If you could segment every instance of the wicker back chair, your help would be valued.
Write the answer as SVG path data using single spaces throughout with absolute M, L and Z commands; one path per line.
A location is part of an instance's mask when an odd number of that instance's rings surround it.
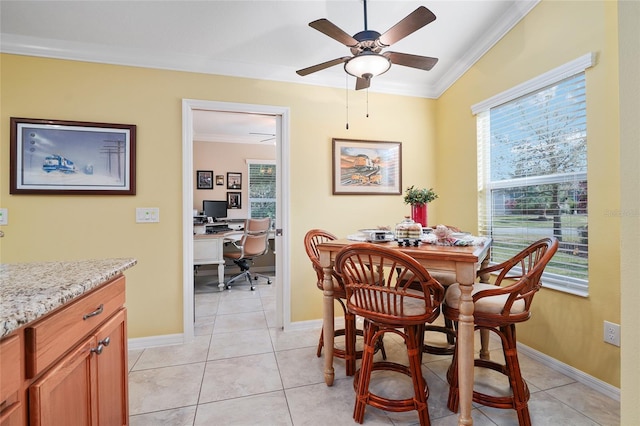
M 550 237 L 538 240 L 512 258 L 500 264 L 481 269 L 477 275 L 481 277 L 497 273 L 494 283 L 476 283 L 472 292 L 474 304 L 474 318 L 475 328 L 481 331 L 487 330 L 496 334 L 500 337 L 505 360 L 505 365 L 486 359 L 475 359 L 473 364 L 477 367 L 489 368 L 507 376 L 512 390 L 512 395 L 502 396 L 490 395 L 473 391 L 473 402 L 497 408 L 516 409 L 520 425 L 531 425 L 527 402 L 530 394 L 526 382 L 522 379 L 517 353 L 515 324 L 529 319 L 531 306 L 534 295 L 540 289 L 542 272 L 558 249 L 558 242 L 556 238 Z M 456 323 L 460 314 L 458 310 L 460 294 L 459 284 L 453 284 L 447 290 L 443 310 L 445 317 Z M 458 386 L 457 357 L 455 353 L 447 374 L 450 387 L 448 406 L 455 413 L 458 409 Z
M 438 317 L 445 289 L 413 258 L 395 249 L 367 243 L 355 243 L 344 248 L 336 256 L 335 267 L 338 274 L 342 277 L 347 295 L 347 311 L 365 319 L 364 350 L 361 366 L 354 376 L 354 386 L 356 390 L 356 401 L 354 409 L 354 419 L 359 423 L 363 423 L 366 405 L 389 411 L 398 412 L 417 410 L 421 425 L 430 425 L 427 403 L 428 388 L 421 371 L 422 351 L 425 323 L 430 323 Z M 412 378 L 414 390 L 414 397 L 400 400 L 391 399 L 372 393 L 369 389 L 372 373 L 376 370 L 385 370 L 404 374 Z M 405 343 L 410 366 L 388 361 L 373 362 L 375 343 L 386 333 L 393 333 L 401 336 Z M 411 289 L 415 286 L 421 290 Z
M 334 357 L 345 359 L 346 369 L 346 375 L 351 376 L 355 373 L 356 359 L 362 358 L 362 350 L 356 350 L 356 336 L 363 336 L 363 330 L 356 328 L 356 316 L 347 311 L 345 304 L 346 293 L 340 279 L 335 271 L 332 271 L 333 291 L 334 299 L 343 307 L 345 327 L 340 329 L 335 329 L 334 336 L 344 336 L 344 348 L 334 347 Z M 311 262 L 317 277 L 316 286 L 323 292 L 324 272 L 319 260 L 319 253 L 317 246 L 322 243 L 335 240 L 337 237 L 327 231 L 320 229 L 312 229 L 305 234 L 304 241 L 305 250 Z M 321 330 L 317 348 L 317 357 L 321 356 L 324 340 L 323 330 Z M 377 346 L 377 350 L 381 350 L 384 358 L 386 359 L 386 353 L 382 341 L 380 341 Z

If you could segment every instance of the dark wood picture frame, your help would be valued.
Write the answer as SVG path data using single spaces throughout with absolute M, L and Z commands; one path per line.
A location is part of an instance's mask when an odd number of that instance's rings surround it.
M 10 194 L 122 195 L 136 195 L 136 125 L 10 117 Z
M 402 190 L 402 147 L 400 142 L 343 139 L 332 138 L 332 177 L 333 195 L 400 195 Z
M 242 173 L 232 172 L 228 172 L 227 175 L 227 189 L 242 189 Z
M 197 170 L 197 189 L 213 189 L 213 171 Z
M 241 209 L 242 207 L 241 196 L 241 192 L 227 192 L 227 209 Z
M 216 185 L 220 186 L 224 185 L 224 175 L 216 175 Z

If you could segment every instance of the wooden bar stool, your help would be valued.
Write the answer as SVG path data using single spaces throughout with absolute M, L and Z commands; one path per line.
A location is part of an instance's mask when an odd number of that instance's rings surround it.
M 407 255 L 396 250 L 369 243 L 356 243 L 345 247 L 336 256 L 335 265 L 336 271 L 342 278 L 347 294 L 347 310 L 353 314 L 363 317 L 365 321 L 364 340 L 364 350 L 361 366 L 354 376 L 354 387 L 357 391 L 353 417 L 357 423 L 363 423 L 366 405 L 393 412 L 417 411 L 421 425 L 430 425 L 427 401 L 428 397 L 428 387 L 421 371 L 422 351 L 425 323 L 431 323 L 439 315 L 444 289 L 418 262 Z M 371 373 L 378 370 L 391 371 L 407 375 L 412 379 L 414 396 L 406 399 L 390 399 L 370 392 Z M 393 333 L 402 337 L 406 345 L 410 366 L 388 361 L 373 362 L 376 342 L 386 333 Z M 410 289 L 412 285 L 417 285 L 420 290 Z
M 522 377 L 517 354 L 516 323 L 523 322 L 529 319 L 532 300 L 541 285 L 540 278 L 546 266 L 557 250 L 558 242 L 556 238 L 550 237 L 535 242 L 512 258 L 500 264 L 478 270 L 478 276 L 484 276 L 491 273 L 497 273 L 495 283 L 476 283 L 472 292 L 474 304 L 474 321 L 476 330 L 492 332 L 499 336 L 501 341 L 505 360 L 505 365 L 486 359 L 474 359 L 474 366 L 491 369 L 507 376 L 513 394 L 505 396 L 491 395 L 473 391 L 473 402 L 496 408 L 516 409 L 520 426 L 531 426 L 528 404 L 530 394 L 526 383 Z M 443 310 L 445 317 L 457 324 L 459 313 L 458 309 L 460 292 L 458 284 L 454 284 L 447 288 Z M 455 353 L 447 374 L 447 378 L 450 386 L 448 408 L 457 413 L 459 402 L 457 357 Z
M 357 329 L 356 324 L 356 316 L 347 311 L 344 301 L 346 297 L 346 292 L 337 274 L 334 274 L 333 278 L 334 288 L 334 299 L 341 305 L 344 312 L 344 317 L 345 327 L 342 329 L 335 329 L 334 336 L 345 336 L 345 345 L 344 349 L 334 347 L 334 357 L 345 359 L 347 376 L 353 376 L 355 372 L 356 360 L 362 358 L 362 351 L 356 350 L 356 336 L 363 336 L 363 330 Z M 319 261 L 318 245 L 324 242 L 335 240 L 337 237 L 327 231 L 319 229 L 312 229 L 306 233 L 304 240 L 305 249 L 308 256 L 312 263 L 313 268 L 317 276 L 317 286 L 320 290 L 324 290 L 323 285 L 324 273 Z M 321 331 L 317 348 L 317 357 L 320 357 L 323 346 L 323 331 Z M 380 350 L 384 359 L 386 359 L 386 354 L 382 340 L 377 343 L 376 351 Z

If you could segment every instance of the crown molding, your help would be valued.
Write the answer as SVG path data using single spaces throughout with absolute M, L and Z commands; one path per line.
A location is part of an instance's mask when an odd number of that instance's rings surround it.
M 345 88 L 345 80 L 343 76 L 336 75 L 313 75 L 300 78 L 292 67 L 267 67 L 263 64 L 223 61 L 203 56 L 145 50 L 129 47 L 117 47 L 89 43 L 39 38 L 5 33 L 0 33 L 0 52 L 12 54 L 128 66 L 210 74 L 339 88 Z M 471 49 L 446 72 L 443 77 L 433 85 L 414 87 L 399 81 L 377 80 L 375 86 L 368 90 L 372 92 L 436 99 L 441 95 L 540 2 L 540 0 L 515 0 L 512 5 L 485 36 L 478 39 Z M 349 81 L 349 87 L 353 87 L 353 82 Z

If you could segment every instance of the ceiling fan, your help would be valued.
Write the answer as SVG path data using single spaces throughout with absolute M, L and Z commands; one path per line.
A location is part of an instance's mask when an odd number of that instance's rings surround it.
M 351 36 L 325 18 L 308 23 L 311 27 L 349 47 L 353 56 L 345 56 L 296 71 L 297 75 L 304 76 L 343 63 L 347 73 L 356 77 L 356 90 L 368 88 L 372 77 L 379 75 L 385 72 L 394 64 L 430 71 L 437 62 L 437 58 L 428 57 L 396 52 L 389 52 L 379 53 L 385 48 L 402 39 L 433 21 L 437 18 L 430 10 L 423 6 L 419 7 L 384 33 L 367 29 L 367 2 L 364 0 L 364 30 Z
M 268 136 L 267 138 L 263 139 L 262 139 L 258 142 L 267 142 L 275 139 L 275 134 L 271 133 L 270 133 L 251 132 L 249 134 L 253 135 Z

